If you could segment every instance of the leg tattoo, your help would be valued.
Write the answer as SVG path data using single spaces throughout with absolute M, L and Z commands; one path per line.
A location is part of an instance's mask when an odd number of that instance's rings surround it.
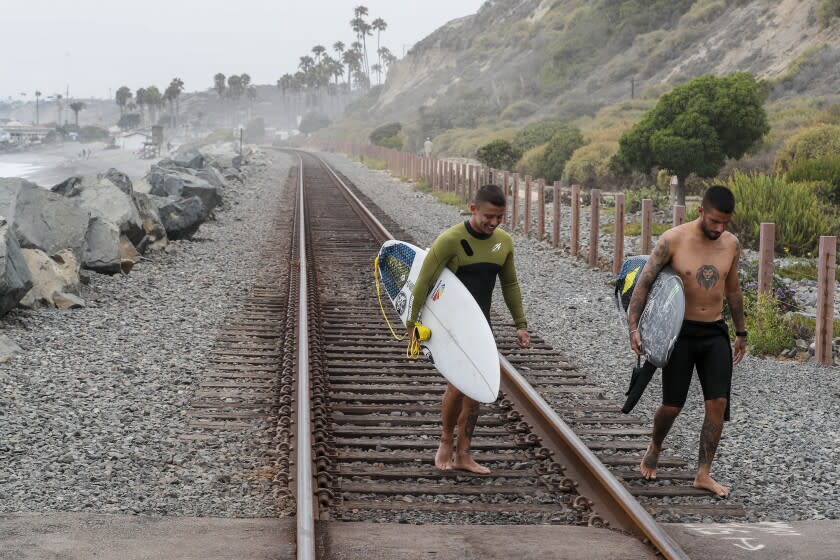
M 721 422 L 705 417 L 700 436 L 699 459 L 699 465 L 711 465 L 715 455 L 722 432 L 723 426 Z

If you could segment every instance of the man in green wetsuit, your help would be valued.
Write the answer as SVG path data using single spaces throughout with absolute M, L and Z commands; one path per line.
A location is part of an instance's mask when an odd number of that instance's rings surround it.
M 413 290 L 413 303 L 407 322 L 408 336 L 414 337 L 414 324 L 431 288 L 444 267 L 448 267 L 470 291 L 489 322 L 492 295 L 498 275 L 500 279 L 504 300 L 512 315 L 517 329 L 517 340 L 520 347 L 525 348 L 531 346 L 514 263 L 513 243 L 510 234 L 497 228 L 505 215 L 506 199 L 501 188 L 495 185 L 486 185 L 478 189 L 474 201 L 470 204 L 471 218 L 448 229 L 437 238 L 428 252 Z M 479 403 L 465 396 L 451 384 L 448 384 L 443 398 L 441 442 L 435 458 L 435 466 L 442 470 L 459 469 L 487 475 L 491 470 L 476 463 L 469 453 L 471 440 L 478 417 Z M 457 452 L 454 443 L 456 421 L 457 425 Z

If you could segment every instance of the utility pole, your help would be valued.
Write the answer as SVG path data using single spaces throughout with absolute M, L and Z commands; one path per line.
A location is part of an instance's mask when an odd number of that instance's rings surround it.
M 632 77 L 631 80 L 631 99 L 634 99 L 635 97 L 635 77 Z

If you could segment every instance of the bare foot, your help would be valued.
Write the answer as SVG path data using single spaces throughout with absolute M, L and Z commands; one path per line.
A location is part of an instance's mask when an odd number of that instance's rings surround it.
M 649 444 L 646 452 L 640 465 L 640 471 L 643 477 L 647 480 L 656 480 L 656 469 L 658 464 L 658 460 L 661 449 L 657 450 L 654 449 L 653 444 Z
M 443 471 L 451 470 L 453 461 L 453 442 L 451 441 L 441 440 L 440 445 L 435 457 L 435 466 L 439 469 Z
M 457 454 L 452 463 L 452 468 L 468 471 L 477 474 L 490 474 L 491 470 L 478 464 L 471 456 Z
M 700 474 L 698 473 L 694 481 L 693 486 L 696 488 L 708 490 L 721 498 L 726 498 L 729 494 L 729 490 L 717 482 L 710 476 L 707 474 Z

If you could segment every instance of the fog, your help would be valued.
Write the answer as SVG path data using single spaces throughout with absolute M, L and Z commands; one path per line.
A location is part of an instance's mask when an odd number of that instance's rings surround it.
M 297 1 L 279 0 L 231 0 L 112 2 L 77 0 L 70 2 L 31 2 L 20 0 L 3 0 L 2 17 L 4 42 L 15 54 L 0 58 L 0 99 L 33 100 L 36 89 L 46 96 L 60 93 L 75 98 L 112 98 L 116 89 L 124 84 L 133 90 L 153 84 L 164 89 L 172 78 L 181 77 L 186 92 L 212 88 L 215 73 L 249 73 L 254 84 L 274 84 L 283 73 L 295 73 L 300 56 L 311 55 L 310 49 L 318 43 L 329 49 L 338 40 L 350 45 L 355 39 L 349 24 L 355 7 L 363 2 L 334 0 Z M 362 3 L 369 8 L 368 22 L 381 17 L 388 25 L 380 40 L 399 58 L 406 49 L 449 20 L 478 11 L 482 0 L 445 0 L 403 1 L 373 0 Z

